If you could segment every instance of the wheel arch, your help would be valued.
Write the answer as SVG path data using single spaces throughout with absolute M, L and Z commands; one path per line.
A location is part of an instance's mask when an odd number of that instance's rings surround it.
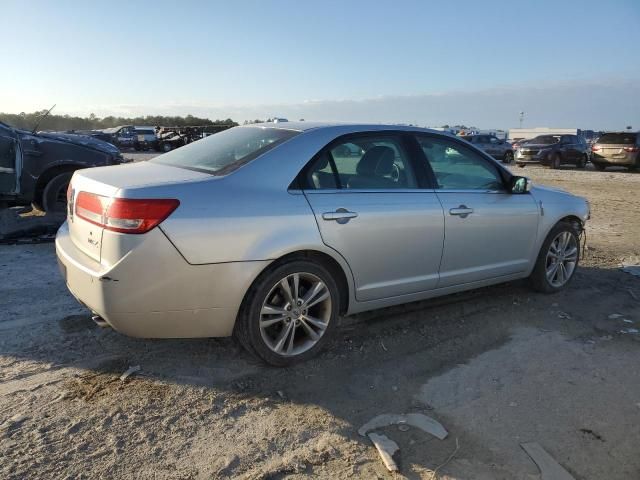
M 348 275 L 351 275 L 350 270 L 344 271 L 349 268 L 332 255 L 323 251 L 311 249 L 302 249 L 286 253 L 271 262 L 261 271 L 256 276 L 251 283 L 251 286 L 262 277 L 262 275 L 279 266 L 290 261 L 297 260 L 308 260 L 319 263 L 327 269 L 331 273 L 337 284 L 340 292 L 340 305 L 339 312 L 341 315 L 348 312 L 353 293 L 352 286 Z M 243 298 L 242 305 L 247 299 L 247 295 L 251 288 L 249 287 Z
M 47 169 L 40 174 L 37 179 L 33 195 L 33 203 L 37 205 L 41 208 L 42 206 L 42 195 L 47 184 L 55 177 L 60 174 L 74 172 L 81 168 L 85 168 L 85 166 L 71 163 L 64 164 L 60 164 L 52 166 Z
M 583 231 L 584 227 L 584 223 L 578 216 L 574 215 L 566 215 L 553 224 L 551 228 L 560 223 L 569 223 L 573 224 L 577 228 L 580 233 Z

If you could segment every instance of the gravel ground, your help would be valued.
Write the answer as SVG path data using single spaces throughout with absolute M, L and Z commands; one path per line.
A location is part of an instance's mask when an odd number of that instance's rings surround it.
M 359 478 L 536 479 L 539 471 L 518 444 L 537 441 L 577 479 L 640 479 L 637 441 L 640 435 L 640 338 L 631 328 L 640 328 L 640 279 L 619 271 L 620 262 L 640 259 L 640 174 L 529 168 L 515 172 L 587 197 L 592 206 L 587 255 L 569 289 L 551 297 L 531 292 L 525 282 L 515 282 L 431 301 L 416 303 L 343 319 L 343 327 L 327 350 L 317 358 L 291 369 L 272 369 L 255 362 L 230 339 L 167 340 L 136 340 L 93 325 L 87 313 L 68 293 L 57 271 L 53 244 L 0 246 L 0 478 L 152 478 L 156 479 L 255 478 Z M 382 429 L 400 445 L 400 474 L 389 475 L 370 443 L 357 434 L 357 429 L 375 415 L 391 412 L 422 412 L 440 421 L 451 434 L 443 442 L 416 430 Z M 140 365 L 141 371 L 122 382 L 119 377 L 129 366 Z M 434 475 L 433 471 L 454 453 L 453 458 Z

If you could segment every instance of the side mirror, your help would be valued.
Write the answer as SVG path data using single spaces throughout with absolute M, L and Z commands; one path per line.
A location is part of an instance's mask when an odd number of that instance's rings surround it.
M 512 176 L 511 181 L 510 190 L 512 194 L 523 194 L 529 192 L 531 189 L 532 184 L 530 180 L 526 177 L 518 176 Z

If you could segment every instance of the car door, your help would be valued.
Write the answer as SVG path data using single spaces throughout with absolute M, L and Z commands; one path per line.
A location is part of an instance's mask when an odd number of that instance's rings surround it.
M 574 140 L 574 136 L 570 135 L 563 135 L 561 138 L 561 146 L 563 154 L 562 155 L 564 161 L 572 163 L 576 162 L 577 158 L 577 146 Z
M 344 257 L 353 272 L 356 300 L 367 301 L 426 291 L 436 287 L 444 237 L 444 217 L 441 205 L 433 189 L 420 188 L 419 178 L 413 164 L 416 155 L 415 144 L 401 134 L 381 133 L 367 133 L 343 137 L 333 142 L 317 155 L 303 174 L 303 191 L 315 215 L 323 242 Z
M 496 158 L 503 158 L 505 151 L 505 146 L 504 142 L 493 136 L 489 136 L 488 139 L 489 144 L 489 148 L 488 153 Z
M 499 154 L 499 150 L 498 148 L 496 139 L 490 136 L 484 136 L 484 140 L 485 144 L 483 148 L 481 149 L 483 150 L 490 155 L 494 157 L 498 155 Z
M 13 130 L 3 125 L 0 125 L 0 195 L 11 195 L 19 193 L 19 175 L 21 164 L 21 153 L 18 140 Z
M 490 149 L 490 146 L 485 135 L 476 135 L 472 138 L 474 139 L 473 144 L 473 145 L 482 150 L 488 153 L 488 149 Z
M 424 160 L 433 173 L 437 195 L 443 207 L 445 220 L 445 238 L 438 288 L 466 284 L 526 272 L 536 257 L 534 250 L 539 218 L 538 205 L 530 194 L 512 194 L 507 191 L 504 179 L 496 162 L 458 141 L 440 136 L 418 135 L 417 139 L 425 156 Z

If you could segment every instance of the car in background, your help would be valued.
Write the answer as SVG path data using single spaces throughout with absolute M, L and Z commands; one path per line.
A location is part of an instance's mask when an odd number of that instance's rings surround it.
M 157 130 L 155 127 L 147 126 L 135 126 L 134 129 L 134 137 L 133 146 L 136 151 L 155 149 L 158 141 L 157 134 Z
M 97 322 L 133 336 L 162 338 L 235 336 L 246 349 L 267 363 L 283 367 L 314 356 L 337 330 L 339 316 L 430 298 L 527 277 L 535 289 L 548 293 L 560 291 L 571 281 L 579 263 L 581 234 L 589 215 L 589 204 L 582 198 L 554 189 L 535 186 L 468 142 L 437 131 L 398 125 L 351 125 L 286 122 L 235 127 L 149 160 L 116 167 L 76 171 L 71 183 L 67 222 L 57 231 L 56 250 L 66 284 L 75 297 L 95 313 Z
M 565 164 L 572 164 L 579 168 L 584 168 L 589 160 L 589 148 L 584 138 L 577 135 L 541 135 L 531 139 L 520 143 L 516 151 L 516 164 L 520 167 L 524 167 L 528 164 L 541 164 L 556 169 Z
M 459 137 L 473 144 L 476 147 L 484 151 L 493 157 L 502 161 L 503 163 L 508 164 L 512 163 L 514 159 L 514 150 L 512 144 L 493 135 L 479 134 L 473 135 L 462 135 Z
M 136 140 L 136 134 L 135 127 L 131 125 L 127 125 L 123 126 L 119 126 L 103 129 L 102 132 L 110 136 L 113 144 L 120 148 L 133 148 Z
M 596 169 L 602 171 L 608 166 L 622 166 L 632 170 L 640 169 L 640 135 L 636 132 L 607 132 L 600 136 L 591 148 L 591 161 Z
M 76 170 L 91 167 L 116 165 L 125 161 L 116 146 L 89 136 L 75 134 L 34 132 L 14 128 L 0 121 L 0 203 L 7 205 L 27 205 L 32 204 L 38 209 L 53 213 L 64 212 L 66 207 L 66 194 L 69 181 Z

